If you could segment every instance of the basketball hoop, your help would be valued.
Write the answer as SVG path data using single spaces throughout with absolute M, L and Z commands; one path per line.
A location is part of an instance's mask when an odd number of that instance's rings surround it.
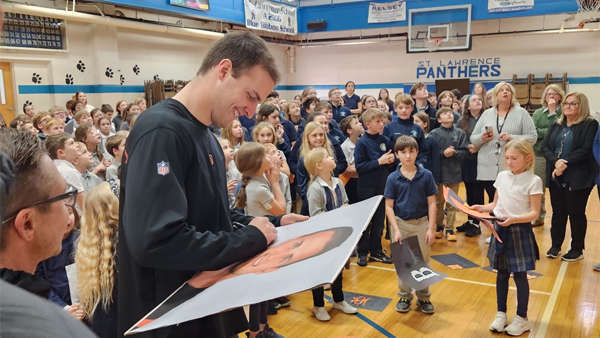
M 598 22 L 600 15 L 600 0 L 576 0 L 579 8 L 578 12 L 576 16 L 577 20 L 579 21 L 578 28 L 584 28 L 585 24 L 593 22 Z
M 443 37 L 430 37 L 432 38 L 428 38 L 425 45 L 427 45 L 426 46 L 430 52 L 437 51 L 439 48 L 439 44 L 446 39 L 442 38 Z

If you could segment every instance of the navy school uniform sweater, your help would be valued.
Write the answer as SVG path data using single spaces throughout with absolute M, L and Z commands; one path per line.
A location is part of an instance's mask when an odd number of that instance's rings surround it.
M 423 130 L 419 126 L 415 124 L 412 116 L 408 119 L 404 120 L 399 118 L 392 122 L 388 124 L 384 127 L 383 134 L 385 136 L 390 140 L 391 148 L 392 150 L 396 141 L 399 136 L 404 135 L 412 136 L 417 142 L 419 146 L 419 154 L 417 158 L 417 164 L 423 164 L 422 158 L 424 139 L 425 139 Z
M 354 156 L 355 156 L 355 166 L 359 175 L 358 182 L 358 190 L 360 198 L 363 199 L 384 193 L 385 184 L 388 174 L 394 169 L 394 164 L 380 166 L 377 160 L 391 148 L 390 140 L 386 136 L 379 134 L 374 135 L 366 133 L 360 137 L 356 144 Z
M 340 121 L 346 117 L 351 115 L 352 114 L 350 110 L 342 105 L 338 106 L 336 106 L 330 103 L 331 109 L 332 109 L 333 117 L 334 120 L 339 123 Z
M 359 103 L 361 99 L 360 98 L 357 94 L 354 93 L 352 96 L 348 97 L 346 93 L 342 98 L 344 102 L 344 106 L 349 109 L 357 109 L 358 107 L 358 103 Z
M 431 172 L 436 183 L 437 184 L 440 180 L 440 148 L 436 140 L 430 135 L 425 137 L 422 149 L 421 158 L 421 163 L 423 167 Z
M 446 128 L 441 126 L 433 130 L 430 134 L 430 136 L 435 138 L 439 146 L 440 152 L 440 181 L 437 183 L 457 183 L 462 182 L 462 173 L 461 169 L 462 161 L 468 153 L 466 133 L 461 129 L 452 127 Z M 443 155 L 444 150 L 450 146 L 454 146 L 456 152 L 453 157 L 448 158 Z

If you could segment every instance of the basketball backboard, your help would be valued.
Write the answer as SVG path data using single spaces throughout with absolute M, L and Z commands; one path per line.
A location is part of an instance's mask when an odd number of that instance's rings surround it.
M 427 8 L 410 9 L 408 15 L 408 26 L 407 53 L 415 53 L 443 51 L 469 50 L 471 47 L 471 4 L 459 5 Z

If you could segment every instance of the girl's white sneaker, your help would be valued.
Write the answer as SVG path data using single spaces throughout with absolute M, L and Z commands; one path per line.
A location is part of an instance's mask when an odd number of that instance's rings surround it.
M 511 324 L 507 326 L 505 330 L 508 335 L 515 336 L 519 336 L 528 331 L 531 329 L 530 325 L 527 319 L 521 317 L 517 315 L 516 314 L 511 323 Z
M 507 317 L 505 312 L 498 311 L 493 322 L 492 323 L 489 329 L 490 331 L 500 333 L 504 332 L 506 327 Z

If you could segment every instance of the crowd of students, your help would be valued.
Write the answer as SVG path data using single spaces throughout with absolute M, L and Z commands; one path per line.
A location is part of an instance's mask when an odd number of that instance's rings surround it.
M 311 216 L 378 195 L 385 196 L 356 247 L 357 264 L 362 267 L 373 261 L 390 264 L 392 260 L 383 248 L 383 237 L 395 242 L 416 234 L 423 255 L 427 261 L 434 238 L 455 242 L 459 231 L 472 238 L 481 234 L 481 222 L 473 217 L 457 227 L 455 209 L 444 201 L 443 185 L 457 191 L 464 182 L 468 204 L 476 210 L 493 212 L 500 220 L 493 224 L 503 243 L 490 236 L 488 258 L 497 271 L 498 313 L 489 330 L 519 335 L 531 329 L 527 320 L 528 286 L 525 271 L 534 269 L 540 253 L 531 227 L 543 224 L 545 187 L 549 187 L 552 207 L 552 244 L 545 256 L 558 258 L 564 240 L 566 221 L 570 219 L 572 238 L 570 250 L 560 258 L 566 261 L 582 260 L 587 222 L 584 208 L 593 186 L 598 180 L 597 164 L 600 160 L 598 123 L 591 117 L 587 96 L 576 92 L 566 94 L 556 85 L 549 85 L 543 96 L 543 106 L 531 116 L 517 103 L 515 89 L 508 83 L 500 82 L 489 93 L 481 83 L 476 84 L 472 94 L 446 90 L 436 96 L 422 83 L 415 84 L 408 94 L 398 93 L 392 101 L 388 89 L 381 89 L 377 97 L 356 95 L 354 81 L 345 84 L 345 95 L 340 88 L 330 88 L 327 100 L 318 99 L 314 89 L 308 88 L 288 102 L 273 92 L 262 102 L 255 117 L 240 116 L 222 129 L 210 127 L 222 148 L 225 160 L 229 206 L 253 217 L 285 215 L 295 211 Z M 88 104 L 86 94 L 78 91 L 64 106 L 37 113 L 30 104 L 7 127 L 13 131 L 4 133 L 5 142 L 25 139 L 26 134 L 44 144 L 46 153 L 69 186 L 68 193 L 76 197 L 69 209 L 69 227 L 62 237 L 59 255 L 46 256 L 37 263 L 34 273 L 24 276 L 4 265 L 0 271 L 0 277 L 55 302 L 77 319 L 85 321 L 98 336 L 113 337 L 116 326 L 116 250 L 119 209 L 120 164 L 124 155 L 128 134 L 147 107 L 144 98 L 131 103 L 119 100 L 113 109 L 108 103 L 96 108 Z M 271 301 L 250 306 L 250 337 L 281 337 L 268 325 L 266 316 L 291 303 L 285 296 Z M 509 276 L 512 272 L 517 287 L 518 309 L 514 320 L 507 326 L 506 303 Z M 358 311 L 343 299 L 341 271 L 331 287 L 335 309 L 353 315 Z M 323 301 L 323 287 L 313 289 L 314 315 L 320 321 L 331 320 Z M 400 281 L 396 310 L 402 313 L 410 311 L 412 291 Z M 428 289 L 416 290 L 418 310 L 428 314 L 435 312 Z M 488 203 L 484 204 L 484 193 L 488 194 Z

